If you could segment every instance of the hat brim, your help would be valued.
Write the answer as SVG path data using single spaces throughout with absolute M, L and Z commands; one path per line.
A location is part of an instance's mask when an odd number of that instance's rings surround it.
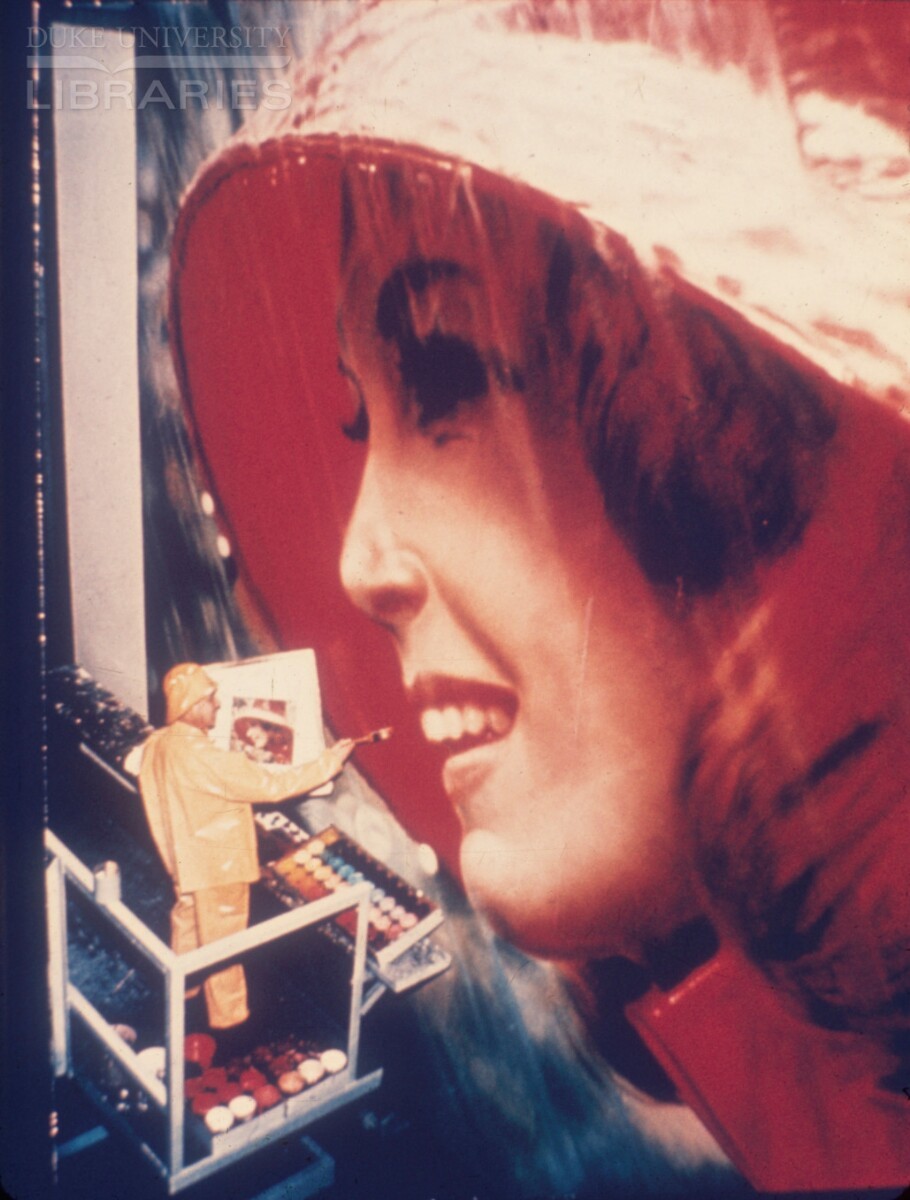
M 395 725 L 395 741 L 365 754 L 358 763 L 415 839 L 431 843 L 451 868 L 457 870 L 460 827 L 441 786 L 442 756 L 427 744 L 402 686 L 400 666 L 390 637 L 356 609 L 341 587 L 338 564 L 344 531 L 354 505 L 366 451 L 343 435 L 342 426 L 352 415 L 349 387 L 338 371 L 337 319 L 343 230 L 342 173 L 354 162 L 365 166 L 389 156 L 424 160 L 422 153 L 356 139 L 286 137 L 258 147 L 237 145 L 206 169 L 184 204 L 174 238 L 170 299 L 171 341 L 182 393 L 190 415 L 206 484 L 215 497 L 219 522 L 230 539 L 249 618 L 282 648 L 311 647 L 316 650 L 325 714 L 338 733 Z

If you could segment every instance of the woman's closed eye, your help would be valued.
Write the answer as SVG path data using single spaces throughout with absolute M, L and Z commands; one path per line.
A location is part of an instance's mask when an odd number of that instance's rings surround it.
M 345 437 L 354 442 L 366 442 L 369 437 L 370 423 L 361 385 L 357 376 L 344 360 L 339 358 L 337 363 L 338 369 L 342 376 L 347 379 L 353 391 L 356 405 L 355 414 L 351 421 L 342 423 L 341 430 Z
M 417 425 L 420 430 L 434 433 L 434 426 L 455 416 L 460 407 L 480 399 L 488 393 L 488 381 L 486 367 L 476 347 L 466 340 L 434 330 L 422 339 L 413 337 L 399 341 L 399 370 L 403 389 L 411 405 L 416 408 Z M 450 430 L 445 436 L 447 440 L 456 435 Z
M 437 446 L 465 436 L 465 432 L 452 423 L 462 408 L 485 396 L 487 391 L 486 367 L 476 347 L 459 337 L 434 330 L 424 338 L 413 337 L 399 342 L 400 353 L 399 366 L 402 388 L 407 398 L 409 412 L 416 414 L 418 431 L 429 433 Z
M 443 259 L 414 259 L 393 270 L 380 287 L 376 301 L 375 326 L 379 338 L 393 350 L 403 404 L 403 415 L 417 431 L 428 435 L 436 446 L 467 435 L 461 424 L 462 409 L 487 396 L 489 389 L 488 371 L 484 358 L 472 340 L 463 334 L 475 327 L 477 282 L 458 262 Z M 453 325 L 461 327 L 462 333 L 454 332 Z
M 402 348 L 398 368 L 401 386 L 403 416 L 415 422 L 417 430 L 430 436 L 437 446 L 465 436 L 465 431 L 456 427 L 459 411 L 487 395 L 487 370 L 476 348 L 462 339 L 434 331 L 424 340 L 411 339 L 410 345 Z M 342 432 L 349 440 L 362 443 L 369 440 L 370 430 L 369 414 L 359 379 L 348 365 L 339 359 L 339 371 L 351 383 L 356 407 L 353 418 L 341 425 Z
M 367 442 L 369 438 L 370 423 L 365 403 L 360 401 L 353 419 L 349 422 L 342 423 L 341 429 L 345 437 L 354 442 L 363 443 Z

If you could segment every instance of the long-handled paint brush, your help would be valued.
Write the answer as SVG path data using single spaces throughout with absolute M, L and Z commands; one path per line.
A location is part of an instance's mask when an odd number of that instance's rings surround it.
M 393 732 L 393 727 L 385 727 L 362 736 L 352 739 L 355 746 L 386 741 L 390 738 Z

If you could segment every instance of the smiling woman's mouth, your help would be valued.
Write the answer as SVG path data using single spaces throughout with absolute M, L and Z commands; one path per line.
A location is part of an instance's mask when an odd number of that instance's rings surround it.
M 435 675 L 420 677 L 411 690 L 411 697 L 419 714 L 421 728 L 427 741 L 442 748 L 450 756 L 463 753 L 477 746 L 503 739 L 512 731 L 519 704 L 514 692 L 501 686 L 478 681 Z

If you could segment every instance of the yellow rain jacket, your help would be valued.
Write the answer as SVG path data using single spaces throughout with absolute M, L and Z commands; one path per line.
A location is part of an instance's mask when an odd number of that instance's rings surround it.
M 337 775 L 343 765 L 332 749 L 326 749 L 314 762 L 272 771 L 253 762 L 242 753 L 219 749 L 204 731 L 180 720 L 152 734 L 144 746 L 139 778 L 142 800 L 155 844 L 179 894 L 232 883 L 250 883 L 260 878 L 252 804 L 275 803 L 317 788 Z

